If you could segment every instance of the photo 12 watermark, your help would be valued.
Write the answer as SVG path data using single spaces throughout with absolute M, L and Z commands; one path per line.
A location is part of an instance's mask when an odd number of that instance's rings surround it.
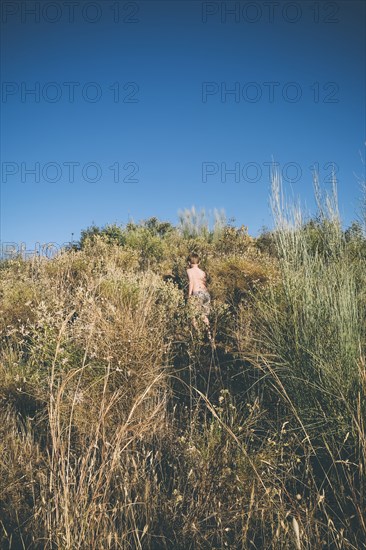
M 98 103 L 102 101 L 106 101 L 114 103 L 134 104 L 140 102 L 140 87 L 138 83 L 130 81 L 124 82 L 120 82 L 116 81 L 110 84 L 96 82 L 60 81 L 41 82 L 37 81 L 28 82 L 24 81 L 4 81 L 1 85 L 1 102 L 12 104 L 16 102 L 25 104 L 54 103 L 60 103 L 62 102 L 71 104 L 80 102 L 89 103 Z
M 51 259 L 73 248 L 77 249 L 79 244 L 75 241 L 70 241 L 59 244 L 61 243 L 51 242 L 44 243 L 36 242 L 31 246 L 27 246 L 26 242 L 1 242 L 0 249 L 0 260 L 13 260 L 19 258 L 23 260 L 29 260 L 39 258 Z
M 74 183 L 78 182 L 93 183 L 103 182 L 106 183 L 118 183 L 135 184 L 140 182 L 138 176 L 140 169 L 138 162 L 132 161 L 122 162 L 118 161 L 114 161 L 110 164 L 105 164 L 94 161 L 83 163 L 73 160 L 60 162 L 58 161 L 42 162 L 38 161 L 32 163 L 28 161 L 5 161 L 1 163 L 1 180 L 2 184 L 21 183 L 25 184 L 30 183 Z
M 205 24 L 213 23 L 230 24 L 234 23 L 239 24 L 256 24 L 261 23 L 274 24 L 283 22 L 291 25 L 298 24 L 303 21 L 318 24 L 336 24 L 340 22 L 340 3 L 331 1 L 308 1 L 304 2 L 294 1 L 275 1 L 264 0 L 262 1 L 205 1 L 201 3 L 201 22 Z
M 238 161 L 230 162 L 222 161 L 218 162 L 214 161 L 203 161 L 201 165 L 201 183 L 239 184 L 243 183 L 248 184 L 270 184 L 275 170 L 278 173 L 284 182 L 292 184 L 301 182 L 304 175 L 307 179 L 310 174 L 317 174 L 321 182 L 326 183 L 332 183 L 337 177 L 339 171 L 339 167 L 336 162 L 329 161 L 321 163 L 317 161 L 305 168 L 298 161 L 289 161 L 283 164 L 273 161 L 265 161 L 261 162 L 255 161 L 242 162 Z
M 140 22 L 140 10 L 141 4 L 138 2 L 127 2 L 118 0 L 110 1 L 88 1 L 60 0 L 44 1 L 22 0 L 18 1 L 6 0 L 1 3 L 1 21 L 3 25 L 14 23 L 29 24 L 39 24 L 43 23 L 50 24 L 76 24 L 82 22 L 86 24 L 93 25 L 100 23 L 131 24 L 136 24 Z
M 315 103 L 323 103 L 336 104 L 340 102 L 340 85 L 336 82 L 326 82 L 322 83 L 317 81 L 306 84 L 294 81 L 281 82 L 277 81 L 252 81 L 246 82 L 206 81 L 201 83 L 201 97 L 202 103 L 248 103 L 253 104 L 258 102 L 273 104 L 281 102 L 284 103 L 298 103 L 302 101 L 309 101 Z

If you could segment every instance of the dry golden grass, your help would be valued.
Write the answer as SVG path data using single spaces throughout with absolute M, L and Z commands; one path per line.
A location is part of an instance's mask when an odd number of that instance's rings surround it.
M 365 403 L 366 381 L 364 336 L 364 271 L 356 260 L 350 265 L 336 235 L 327 233 L 338 256 L 332 260 L 311 256 L 302 235 L 278 228 L 278 260 L 259 252 L 244 231 L 221 230 L 213 240 L 201 235 L 185 238 L 173 232 L 159 241 L 136 228 L 123 248 L 99 236 L 78 251 L 69 251 L 52 260 L 10 261 L 0 269 L 0 437 L 0 546 L 5 549 L 209 549 L 360 550 L 365 547 L 365 473 L 366 461 Z M 202 329 L 195 331 L 185 297 L 185 257 L 192 248 L 202 254 L 214 299 L 211 323 L 217 346 L 213 350 Z

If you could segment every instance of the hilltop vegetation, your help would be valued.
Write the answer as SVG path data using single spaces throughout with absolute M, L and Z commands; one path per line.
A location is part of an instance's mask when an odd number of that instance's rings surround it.
M 256 238 L 218 217 L 213 228 L 196 211 L 182 212 L 178 227 L 153 218 L 138 224 L 93 226 L 82 231 L 80 241 L 51 260 L 40 257 L 28 262 L 19 257 L 0 263 L 1 348 L 0 369 L 0 548 L 69 549 L 296 549 L 366 549 L 366 444 L 365 423 L 366 239 L 358 222 L 343 232 L 338 217 L 329 209 L 308 222 L 283 217 L 281 206 L 275 196 L 276 228 Z M 192 327 L 194 312 L 187 301 L 186 257 L 193 250 L 201 256 L 213 302 L 211 326 L 217 348 L 211 347 L 202 325 Z

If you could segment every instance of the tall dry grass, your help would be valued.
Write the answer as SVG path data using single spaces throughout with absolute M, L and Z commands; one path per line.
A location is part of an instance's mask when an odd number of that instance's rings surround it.
M 144 225 L 86 237 L 80 250 L 69 250 L 50 260 L 38 258 L 26 262 L 19 258 L 2 263 L 0 273 L 0 480 L 0 544 L 3 549 L 222 549 L 365 549 L 365 324 L 364 258 L 346 243 L 332 197 L 320 200 L 320 219 L 312 224 L 302 221 L 299 209 L 285 218 L 278 179 L 274 181 L 275 257 L 269 255 L 241 228 L 221 227 L 215 239 L 206 235 L 184 235 L 155 221 Z M 191 309 L 186 301 L 185 257 L 191 249 L 201 252 L 214 300 L 211 321 L 217 348 L 212 348 L 201 326 L 194 328 Z
M 330 194 L 321 195 L 316 180 L 315 188 L 319 209 L 319 216 L 315 227 L 304 222 L 299 206 L 286 204 L 279 176 L 275 174 L 273 181 L 272 205 L 276 224 L 275 238 L 279 261 L 280 281 L 259 298 L 251 335 L 255 345 L 248 351 L 243 329 L 239 329 L 238 340 L 242 354 L 261 374 L 272 395 L 276 393 L 281 409 L 281 422 L 285 418 L 296 437 L 309 473 L 308 480 L 293 478 L 294 485 L 301 485 L 300 498 L 317 496 L 319 503 L 319 516 L 328 527 L 328 546 L 336 548 L 364 548 L 366 535 L 365 466 L 366 451 L 364 426 L 365 414 L 365 309 L 364 290 L 366 281 L 364 259 L 350 255 L 339 218 L 335 185 Z M 312 544 L 305 524 L 302 529 L 302 544 L 310 548 Z M 302 525 L 306 522 L 310 507 L 306 504 L 302 511 Z

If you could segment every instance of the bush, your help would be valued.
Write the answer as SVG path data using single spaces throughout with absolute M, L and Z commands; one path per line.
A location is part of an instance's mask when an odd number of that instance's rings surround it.
M 217 300 L 228 303 L 234 307 L 237 307 L 241 301 L 251 301 L 256 292 L 273 281 L 275 277 L 275 271 L 274 264 L 264 258 L 260 259 L 248 256 L 232 256 L 230 255 L 222 259 L 211 259 L 209 265 L 209 269 L 212 281 L 211 289 Z

